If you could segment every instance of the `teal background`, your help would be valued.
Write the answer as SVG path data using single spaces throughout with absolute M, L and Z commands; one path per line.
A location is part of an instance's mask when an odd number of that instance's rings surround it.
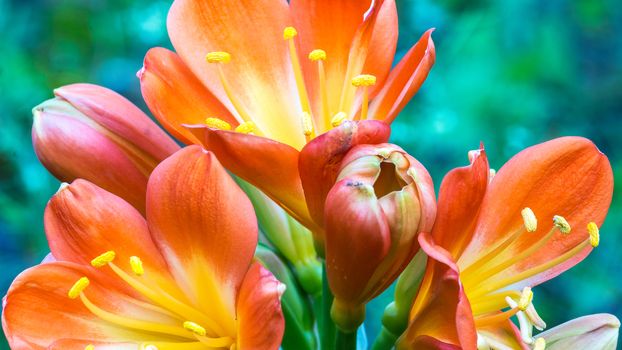
M 580 135 L 592 139 L 609 158 L 615 171 L 616 188 L 609 216 L 601 230 L 602 244 L 582 263 L 556 279 L 535 289 L 535 305 L 549 326 L 586 314 L 608 312 L 621 317 L 622 280 L 619 252 L 622 248 L 622 204 L 619 185 L 622 180 L 622 35 L 622 3 L 612 0 L 489 1 L 481 0 L 398 0 L 400 19 L 400 37 L 398 55 L 402 55 L 428 27 L 436 27 L 437 63 L 423 88 L 393 125 L 393 142 L 402 146 L 427 166 L 438 185 L 448 169 L 467 164 L 466 152 L 484 141 L 493 167 L 498 168 L 515 153 L 530 145 L 563 135 Z M 37 263 L 45 256 L 47 248 L 42 226 L 42 214 L 46 202 L 60 184 L 37 162 L 30 142 L 31 108 L 51 96 L 52 88 L 75 82 L 97 83 L 118 91 L 144 108 L 135 73 L 141 66 L 144 53 L 152 46 L 170 46 L 164 27 L 169 1 L 137 0 L 58 0 L 0 1 L 0 169 L 0 292 L 4 294 L 13 278 L 22 270 Z M 384 301 L 377 301 L 370 309 L 370 317 L 381 312 Z M 378 320 L 367 322 L 373 333 Z M 8 347 L 0 340 L 0 349 Z

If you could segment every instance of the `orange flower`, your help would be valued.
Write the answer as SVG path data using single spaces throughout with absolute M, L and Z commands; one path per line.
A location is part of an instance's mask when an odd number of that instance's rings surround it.
M 612 198 L 613 180 L 611 167 L 606 157 L 588 140 L 577 137 L 566 137 L 553 140 L 524 150 L 512 158 L 493 178 L 483 149 L 470 153 L 472 165 L 451 171 L 445 178 L 440 189 L 437 220 L 432 233 L 420 235 L 419 242 L 429 258 L 425 276 L 411 310 L 409 325 L 397 348 L 440 349 L 459 347 L 467 350 L 495 348 L 538 348 L 541 344 L 531 337 L 532 327 L 542 328 L 546 326 L 539 317 L 533 305 L 531 288 L 558 275 L 581 261 L 598 243 L 598 228 L 603 222 Z M 520 330 L 508 319 L 518 317 Z
M 391 71 L 397 39 L 397 13 L 394 0 L 358 1 L 267 0 L 217 1 L 176 0 L 168 15 L 168 31 L 177 53 L 161 48 L 151 49 L 146 56 L 143 69 L 139 73 L 143 95 L 149 107 L 166 129 L 185 143 L 201 143 L 216 154 L 226 168 L 262 190 L 301 222 L 311 228 L 317 225 L 309 217 L 298 172 L 298 154 L 305 144 L 317 136 L 349 120 L 379 120 L 389 124 L 423 83 L 434 61 L 435 55 L 430 29 L 412 48 L 398 65 Z
M 149 179 L 147 194 L 147 220 L 124 200 L 84 180 L 63 186 L 50 201 L 45 212 L 45 227 L 51 251 L 56 260 L 28 269 L 16 278 L 6 296 L 3 313 L 3 328 L 12 349 L 206 349 L 217 348 L 240 349 L 278 349 L 283 332 L 284 324 L 279 301 L 285 287 L 252 259 L 257 242 L 257 227 L 251 203 L 212 155 L 194 145 L 178 152 L 160 164 Z

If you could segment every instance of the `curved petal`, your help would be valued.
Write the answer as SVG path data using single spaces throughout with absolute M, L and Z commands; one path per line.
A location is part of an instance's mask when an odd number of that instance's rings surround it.
M 520 330 L 509 320 L 508 320 L 501 324 L 497 324 L 493 326 L 478 328 L 478 334 L 483 337 L 486 341 L 493 349 L 508 350 L 518 349 L 523 350 L 532 350 L 529 346 L 521 340 Z
M 89 311 L 79 299 L 69 299 L 67 293 L 76 281 L 83 276 L 88 276 L 90 283 L 84 294 L 95 304 L 105 310 L 130 317 L 152 320 L 161 324 L 171 321 L 151 313 L 139 306 L 131 303 L 127 296 L 105 287 L 107 283 L 95 275 L 91 274 L 91 270 L 72 263 L 56 262 L 36 266 L 21 273 L 12 284 L 7 294 L 2 316 L 4 332 L 12 349 L 44 349 L 60 339 L 90 339 L 94 341 L 117 342 L 139 341 L 144 340 L 144 333 L 138 332 L 103 321 Z M 171 339 L 165 336 L 154 335 L 154 341 Z
M 473 152 L 472 163 L 468 166 L 454 169 L 446 175 L 440 187 L 438 205 L 438 213 L 432 234 L 436 244 L 446 250 L 457 260 L 466 246 L 470 242 L 477 216 L 489 182 L 489 166 L 485 150 L 482 148 Z
M 147 193 L 147 220 L 154 240 L 171 268 L 171 272 L 179 285 L 189 294 L 199 308 L 210 310 L 230 333 L 234 334 L 235 297 L 250 264 L 257 242 L 257 225 L 252 205 L 249 200 L 221 165 L 213 154 L 205 151 L 198 146 L 189 146 L 174 154 L 155 169 L 149 181 Z
M 145 56 L 143 68 L 137 74 L 140 80 L 142 94 L 150 110 L 165 128 L 176 137 L 187 144 L 200 143 L 182 124 L 198 124 L 203 123 L 207 117 L 215 117 L 224 120 L 233 125 L 237 125 L 237 121 L 225 106 L 211 93 L 174 52 L 163 48 L 156 47 L 149 50 Z
M 251 266 L 244 279 L 238 298 L 237 308 L 238 326 L 238 348 L 242 350 L 251 349 L 278 349 L 284 332 L 285 323 L 281 307 L 281 297 L 286 287 L 276 279 L 271 273 L 256 262 Z
M 545 249 L 541 249 L 523 261 L 519 262 L 503 272 L 503 276 L 510 276 L 550 261 L 589 238 L 586 227 L 589 222 L 594 221 L 600 227 L 611 203 L 613 188 L 613 177 L 610 164 L 606 156 L 601 153 L 591 141 L 578 137 L 565 137 L 552 140 L 529 148 L 519 153 L 503 166 L 494 178 L 484 199 L 473 238 L 460 261 L 461 266 L 467 266 L 485 247 L 494 247 L 507 237 L 507 233 L 522 227 L 523 223 L 520 211 L 526 207 L 532 208 L 540 223 L 536 232 L 521 235 L 517 241 L 503 252 L 509 256 L 525 250 L 536 242 L 552 228 L 552 217 L 557 214 L 565 217 L 572 227 L 572 231 L 569 235 L 556 234 L 546 245 Z M 592 248 L 589 244 L 582 251 L 569 260 L 524 281 L 521 285 L 536 285 L 553 277 L 573 266 L 584 258 Z
M 222 101 L 229 101 L 221 85 L 216 67 L 205 62 L 205 55 L 212 51 L 226 51 L 232 55 L 232 61 L 222 68 L 232 90 L 260 129 L 264 130 L 269 137 L 299 149 L 305 143 L 299 118 L 295 117 L 302 113 L 291 63 L 288 54 L 288 44 L 283 39 L 283 29 L 290 24 L 289 8 L 286 0 L 246 0 L 240 1 L 218 0 L 208 1 L 176 0 L 170 10 L 167 22 L 168 31 L 174 47 L 182 59 L 204 84 L 211 91 Z M 230 110 L 234 110 L 230 103 L 225 103 Z
M 387 124 L 377 121 L 371 121 L 351 122 L 347 121 L 334 129 L 317 137 L 307 144 L 300 153 L 300 157 L 298 165 L 303 188 L 310 214 L 314 221 L 320 225 L 324 223 L 324 204 L 328 193 L 336 181 L 341 161 L 352 147 L 361 144 L 377 144 L 387 142 L 390 134 L 390 128 Z
M 419 242 L 422 249 L 429 256 L 425 274 L 411 312 L 409 326 L 398 342 L 398 348 L 451 349 L 458 347 L 467 350 L 476 350 L 477 335 L 470 305 L 459 279 L 458 268 L 447 251 L 433 243 L 430 235 L 426 233 L 419 234 Z
M 333 1 L 313 0 L 291 0 L 290 5 L 294 23 L 300 34 L 300 54 L 305 74 L 305 80 L 315 110 L 319 115 L 321 98 L 318 85 L 319 81 L 316 63 L 307 60 L 307 54 L 315 49 L 321 49 L 327 52 L 327 59 L 324 63 L 326 75 L 326 85 L 328 101 L 328 109 L 331 116 L 339 112 L 339 104 L 346 77 L 349 55 L 356 32 L 363 22 L 365 13 L 369 10 L 372 1 L 337 0 Z M 377 19 L 369 45 L 369 52 L 363 73 L 372 74 L 378 78 L 377 86 L 381 86 L 389 71 L 393 60 L 397 39 L 397 13 L 394 0 L 384 2 Z
M 433 28 L 424 33 L 420 39 L 407 53 L 389 75 L 385 84 L 371 103 L 369 112 L 373 119 L 382 120 L 390 124 L 399 113 L 416 93 L 423 84 L 429 73 L 435 61 L 435 48 L 431 36 Z
M 556 350 L 575 348 L 579 349 L 584 348 L 600 349 L 605 350 L 616 349 L 620 325 L 620 321 L 614 315 L 606 314 L 595 314 L 577 318 L 564 323 L 537 335 L 546 339 L 547 349 Z
M 205 148 L 214 153 L 228 170 L 258 188 L 280 205 L 291 215 L 304 225 L 311 229 L 316 226 L 309 217 L 298 172 L 298 160 L 299 152 L 288 145 L 258 136 L 234 132 L 213 129 L 199 125 L 186 127 L 201 141 Z

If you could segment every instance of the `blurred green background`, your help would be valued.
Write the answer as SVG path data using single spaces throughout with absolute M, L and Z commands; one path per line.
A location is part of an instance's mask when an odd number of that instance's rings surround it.
M 622 35 L 622 3 L 614 0 L 487 1 L 483 0 L 398 0 L 400 19 L 400 36 L 398 56 L 403 54 L 428 27 L 436 27 L 437 63 L 422 90 L 393 125 L 393 139 L 427 166 L 438 185 L 444 172 L 467 163 L 466 152 L 485 142 L 493 168 L 498 168 L 511 156 L 527 146 L 563 135 L 579 135 L 591 138 L 610 159 L 615 172 L 616 190 L 610 214 L 601 230 L 602 244 L 584 262 L 558 278 L 537 288 L 535 303 L 541 315 L 550 326 L 590 313 L 610 312 L 622 319 L 622 279 L 619 252 L 622 248 L 622 202 L 620 198 L 622 175 Z M 170 1 L 136 0 L 0 0 L 0 167 L 0 292 L 4 294 L 13 278 L 23 269 L 37 263 L 45 256 L 47 248 L 42 226 L 42 214 L 46 202 L 60 184 L 37 162 L 30 140 L 31 108 L 51 96 L 52 88 L 75 82 L 92 82 L 114 89 L 144 107 L 135 73 L 141 66 L 144 53 L 152 46 L 170 46 L 164 25 Z M 370 314 L 383 311 L 380 307 L 372 308 Z M 8 347 L 0 340 L 0 349 Z

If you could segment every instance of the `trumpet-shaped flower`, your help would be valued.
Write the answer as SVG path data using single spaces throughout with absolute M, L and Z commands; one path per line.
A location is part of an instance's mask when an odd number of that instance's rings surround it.
M 420 235 L 419 242 L 429 258 L 425 276 L 411 310 L 409 327 L 400 339 L 398 348 L 457 348 L 470 349 L 542 348 L 545 340 L 535 340 L 532 336 L 533 327 L 541 329 L 546 326 L 535 310 L 531 288 L 562 273 L 586 257 L 599 241 L 599 230 L 611 202 L 613 186 L 612 170 L 607 159 L 589 140 L 577 137 L 564 137 L 528 148 L 514 157 L 493 176 L 483 149 L 470 153 L 471 165 L 451 171 L 445 178 L 440 189 L 437 220 L 432 233 Z M 509 320 L 517 317 L 519 329 Z
M 392 71 L 397 38 L 397 14 L 394 0 L 359 1 L 269 0 L 217 1 L 177 0 L 172 5 L 167 21 L 169 34 L 177 53 L 161 48 L 151 49 L 146 56 L 143 69 L 138 73 L 144 98 L 159 121 L 173 134 L 186 143 L 201 143 L 217 155 L 225 167 L 263 191 L 309 228 L 317 230 L 316 223 L 309 217 L 298 172 L 298 154 L 305 144 L 327 131 L 348 121 L 379 120 L 389 124 L 423 83 L 434 61 L 435 53 L 429 30 Z
M 194 145 L 174 154 L 155 169 L 149 180 L 147 192 L 147 220 L 124 200 L 84 180 L 76 180 L 70 185 L 64 185 L 50 201 L 45 212 L 45 228 L 54 262 L 43 263 L 21 273 L 10 287 L 3 306 L 3 327 L 12 349 L 209 349 L 216 348 L 239 349 L 278 349 L 284 326 L 279 302 L 285 287 L 259 264 L 252 261 L 257 241 L 257 228 L 251 203 L 224 170 L 213 155 Z
M 34 121 L 32 131 L 32 136 L 35 152 L 44 166 L 61 181 L 70 182 L 77 178 L 86 179 L 108 191 L 120 196 L 144 213 L 145 205 L 145 193 L 149 176 L 157 164 L 180 148 L 179 146 L 139 109 L 126 99 L 109 89 L 89 84 L 74 84 L 55 89 L 55 98 L 44 102 L 33 109 Z

